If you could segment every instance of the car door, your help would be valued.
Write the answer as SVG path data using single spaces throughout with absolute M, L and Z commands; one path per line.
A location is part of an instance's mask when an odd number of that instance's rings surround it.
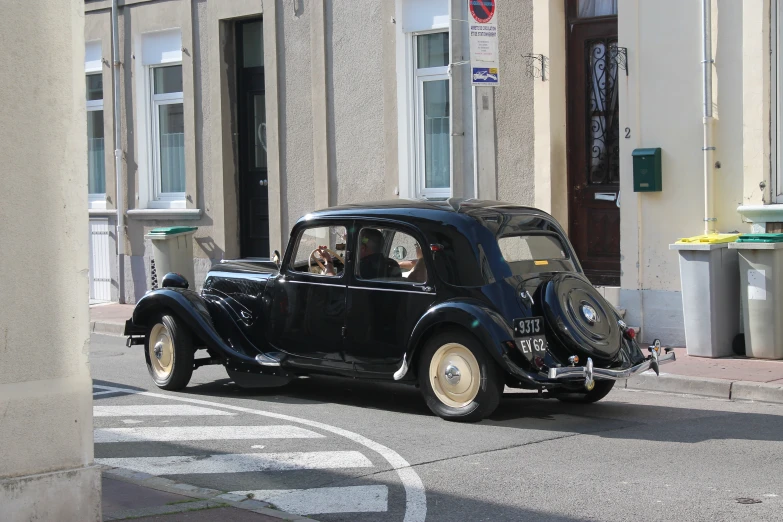
M 283 261 L 281 273 L 272 292 L 269 330 L 272 343 L 278 349 L 289 355 L 288 362 L 295 366 L 352 372 L 352 365 L 346 363 L 343 355 L 344 347 L 343 331 L 345 326 L 347 289 L 346 258 L 347 223 L 338 221 L 308 224 L 300 229 L 292 239 L 292 246 Z M 335 270 L 327 274 L 315 261 L 313 251 L 324 245 L 343 262 L 334 262 Z
M 433 273 L 427 250 L 417 247 L 425 245 L 419 232 L 402 224 L 378 223 L 357 223 L 354 228 L 356 232 L 351 239 L 352 253 L 354 263 L 350 269 L 347 305 L 346 330 L 346 361 L 354 364 L 357 373 L 376 378 L 393 378 L 393 374 L 401 365 L 409 337 L 418 320 L 435 300 L 435 291 L 431 278 Z M 383 273 L 362 273 L 363 267 L 369 266 L 363 259 L 363 241 L 367 230 L 379 231 L 383 237 L 382 255 L 386 269 Z

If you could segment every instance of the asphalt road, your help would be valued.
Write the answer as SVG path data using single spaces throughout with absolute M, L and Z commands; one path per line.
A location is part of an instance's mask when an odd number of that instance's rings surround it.
M 587 406 L 567 404 L 526 394 L 507 394 L 493 417 L 475 424 L 446 423 L 431 414 L 414 387 L 326 378 L 302 379 L 280 389 L 252 391 L 237 389 L 220 366 L 196 369 L 188 389 L 175 393 L 158 390 L 148 376 L 141 347 L 125 348 L 123 338 L 95 335 L 92 340 L 96 440 L 95 455 L 97 462 L 163 476 L 186 483 L 264 499 L 287 511 L 308 514 L 321 521 L 454 521 L 593 520 L 627 522 L 641 520 L 736 521 L 783 520 L 783 406 L 621 390 L 615 391 L 598 404 Z

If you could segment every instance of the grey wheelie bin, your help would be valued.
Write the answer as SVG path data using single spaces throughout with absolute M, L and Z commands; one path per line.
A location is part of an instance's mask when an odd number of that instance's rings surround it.
M 192 239 L 197 227 L 176 226 L 172 227 L 162 227 L 153 229 L 144 237 L 151 240 L 153 248 L 153 256 L 155 263 L 155 270 L 159 281 L 166 274 L 170 272 L 178 273 L 187 279 L 191 287 L 195 289 Z
M 713 358 L 733 355 L 733 340 L 739 332 L 740 320 L 739 301 L 739 284 L 737 272 L 737 254 L 735 250 L 729 250 L 729 245 L 738 238 L 740 234 L 710 234 L 682 239 L 670 245 L 670 249 L 678 251 L 680 271 L 686 348 L 688 355 Z
M 770 359 L 783 359 L 783 234 L 746 234 L 730 247 L 739 253 L 739 270 L 745 337 L 746 355 L 753 358 Z

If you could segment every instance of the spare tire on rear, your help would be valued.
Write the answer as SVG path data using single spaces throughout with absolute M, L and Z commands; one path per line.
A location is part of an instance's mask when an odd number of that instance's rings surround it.
M 614 309 L 583 275 L 571 272 L 557 274 L 551 279 L 543 284 L 542 292 L 545 317 L 558 343 L 550 343 L 550 350 L 560 361 L 565 361 L 571 355 L 576 355 L 582 358 L 590 357 L 598 364 L 606 364 L 615 359 L 623 343 L 622 333 L 618 324 L 619 319 Z

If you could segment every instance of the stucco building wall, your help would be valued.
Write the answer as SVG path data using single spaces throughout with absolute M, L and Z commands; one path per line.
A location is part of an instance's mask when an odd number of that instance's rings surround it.
M 411 122 L 400 117 L 413 107 L 400 108 L 399 78 L 409 76 L 413 65 L 400 55 L 400 38 L 414 38 L 412 32 L 400 32 L 399 8 L 431 10 L 440 21 L 437 29 L 452 32 L 452 122 L 453 194 L 459 197 L 501 198 L 514 203 L 535 204 L 534 163 L 533 80 L 525 75 L 525 54 L 534 52 L 532 0 L 526 3 L 527 8 L 502 10 L 500 41 L 502 85 L 496 89 L 471 87 L 467 60 L 469 49 L 464 19 L 468 17 L 466 3 L 456 0 L 439 0 L 437 8 L 418 0 L 396 2 L 375 0 L 357 12 L 348 1 L 311 0 L 289 4 L 275 0 L 135 0 L 120 3 L 121 120 L 126 219 L 125 299 L 135 303 L 151 286 L 152 244 L 144 237 L 154 226 L 197 225 L 194 243 L 196 290 L 200 287 L 207 269 L 222 259 L 240 256 L 240 208 L 237 124 L 235 22 L 252 17 L 263 18 L 270 218 L 270 249 L 285 249 L 294 222 L 313 209 L 335 204 L 392 198 L 410 194 L 409 172 L 400 170 L 400 132 L 411 132 Z M 145 126 L 146 99 L 143 92 L 140 45 L 148 33 L 178 28 L 182 36 L 182 52 L 187 196 L 184 209 L 158 210 L 146 209 L 144 191 L 149 168 L 145 152 L 149 131 Z M 106 0 L 86 1 L 87 39 L 101 41 L 104 66 L 105 136 L 113 137 L 110 3 Z M 113 223 L 116 211 L 113 156 L 107 144 L 106 210 L 99 212 Z M 112 276 L 116 294 L 116 259 L 112 259 Z M 407 149 L 408 162 L 415 152 Z
M 386 142 L 384 132 L 386 121 L 384 109 L 384 90 L 389 87 L 394 88 L 393 80 L 389 86 L 384 80 L 384 25 L 391 23 L 389 17 L 384 17 L 384 8 L 381 2 L 370 3 L 363 9 L 353 9 L 355 2 L 348 0 L 337 0 L 327 3 L 326 27 L 327 78 L 331 164 L 330 179 L 333 191 L 332 203 L 351 203 L 394 196 L 385 183 L 384 167 Z
M 620 129 L 630 129 L 630 138 L 620 140 L 621 174 L 621 217 L 622 285 L 620 305 L 628 310 L 628 321 L 641 327 L 645 339 L 659 337 L 668 343 L 684 345 L 684 334 L 678 258 L 677 251 L 668 251 L 668 245 L 682 237 L 702 234 L 704 229 L 704 204 L 701 43 L 700 3 L 664 0 L 653 3 L 635 1 L 619 3 L 619 43 L 628 49 L 629 75 L 620 82 Z M 728 0 L 714 0 L 712 33 L 715 64 L 713 71 L 713 104 L 715 119 L 715 160 L 721 164 L 714 172 L 715 188 L 714 207 L 719 232 L 750 231 L 736 210 L 742 196 L 743 174 L 743 153 L 742 4 Z M 662 193 L 633 193 L 632 149 L 662 147 Z
M 93 465 L 92 408 L 88 326 L 87 183 L 83 166 L 87 151 L 86 131 L 84 23 L 82 0 L 39 0 L 7 3 L 0 19 L 0 54 L 6 67 L 15 74 L 0 74 L 0 186 L 0 213 L 3 222 L 0 232 L 3 299 L 0 308 L 0 426 L 0 519 L 7 521 L 48 520 L 100 521 L 100 473 Z

